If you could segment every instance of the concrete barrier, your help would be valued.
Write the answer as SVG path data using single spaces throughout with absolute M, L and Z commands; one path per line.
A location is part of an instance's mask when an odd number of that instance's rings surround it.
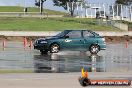
M 123 32 L 116 32 L 110 31 L 112 32 L 108 31 L 98 31 L 100 32 L 96 32 L 102 36 L 124 36 L 125 35 L 132 36 L 132 32 L 127 32 L 129 31 Z
M 0 36 L 53 36 L 59 33 L 60 32 L 62 31 L 0 31 Z M 115 31 L 117 32 L 109 31 L 94 31 L 97 33 L 101 35 L 102 36 L 124 36 L 125 35 L 132 36 L 132 31 L 127 32 L 129 31 L 122 32 L 119 32 Z
M 60 32 L 52 31 L 42 31 L 44 32 L 40 31 L 0 31 L 0 35 L 7 36 L 53 36 L 57 34 L 58 33 Z
M 114 25 L 114 27 L 116 27 L 122 30 L 127 31 L 128 31 L 128 25 L 127 24 L 119 23 L 116 22 Z

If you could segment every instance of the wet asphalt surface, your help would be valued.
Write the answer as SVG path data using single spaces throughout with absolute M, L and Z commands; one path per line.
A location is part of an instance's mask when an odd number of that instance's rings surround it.
M 51 53 L 41 55 L 39 51 L 37 50 L 31 49 L 27 46 L 28 47 L 24 50 L 22 42 L 11 42 L 11 41 L 6 44 L 6 48 L 3 49 L 1 41 L 0 44 L 0 69 L 15 70 L 22 70 L 24 69 L 29 70 L 33 70 L 33 72 L 38 73 L 63 73 L 76 72 L 80 72 L 81 68 L 83 67 L 90 72 L 131 72 L 132 70 L 132 44 L 128 44 L 128 46 L 126 49 L 125 43 L 108 43 L 107 45 L 107 49 L 99 52 L 98 55 L 92 55 L 88 52 L 74 51 L 60 51 L 59 53 L 55 54 L 49 54 Z

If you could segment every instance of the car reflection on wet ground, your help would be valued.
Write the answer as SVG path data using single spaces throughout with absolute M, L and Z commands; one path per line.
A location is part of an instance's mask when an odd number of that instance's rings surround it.
M 0 48 L 0 70 L 6 69 L 7 70 L 18 70 L 22 69 L 31 70 L 34 72 L 39 73 L 50 73 L 54 72 L 56 73 L 75 72 L 80 72 L 81 68 L 83 67 L 90 72 L 128 72 L 132 71 L 132 48 L 132 44 L 129 44 L 127 48 L 126 48 L 124 43 L 113 44 L 111 43 L 107 44 L 107 49 L 98 53 L 98 55 L 92 55 L 88 52 L 74 51 L 62 51 L 56 54 L 49 54 L 51 53 L 41 55 L 40 52 L 32 49 L 31 51 L 29 47 L 25 50 L 23 48 L 23 43 L 21 42 L 8 42 L 8 46 L 3 50 L 3 48 Z
M 101 56 L 95 55 L 89 55 L 91 56 L 83 55 L 78 55 L 80 56 L 74 55 L 69 55 L 71 56 L 66 55 L 62 55 L 52 54 L 53 55 L 48 56 L 50 55 L 44 56 L 37 56 L 36 54 L 35 58 L 37 59 L 34 60 L 35 72 L 80 72 L 80 70 L 83 66 L 86 70 L 90 71 L 94 71 L 103 72 L 105 71 L 105 69 L 104 67 L 106 67 L 102 65 L 104 65 L 104 61 Z

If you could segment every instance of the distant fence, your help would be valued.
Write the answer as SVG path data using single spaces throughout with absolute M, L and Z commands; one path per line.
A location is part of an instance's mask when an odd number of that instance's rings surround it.
M 132 22 L 132 5 L 127 6 L 120 4 L 114 4 L 98 3 L 99 4 L 95 3 L 86 3 L 78 2 L 74 2 L 73 1 L 72 6 L 76 6 L 75 12 L 76 12 L 77 17 L 82 18 L 96 18 L 98 14 L 99 18 L 100 17 L 106 18 L 107 16 L 111 18 L 113 20 L 123 20 Z M 69 8 L 70 8 L 69 6 L 71 5 L 67 4 L 68 8 Z M 68 13 L 69 12 L 71 11 L 68 9 Z

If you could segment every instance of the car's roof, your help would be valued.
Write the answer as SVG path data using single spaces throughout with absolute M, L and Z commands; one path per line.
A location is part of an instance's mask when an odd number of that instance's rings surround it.
M 87 31 L 95 34 L 98 35 L 98 34 L 91 30 L 85 29 L 80 30 L 82 29 L 78 30 L 64 30 L 68 32 L 73 31 Z

